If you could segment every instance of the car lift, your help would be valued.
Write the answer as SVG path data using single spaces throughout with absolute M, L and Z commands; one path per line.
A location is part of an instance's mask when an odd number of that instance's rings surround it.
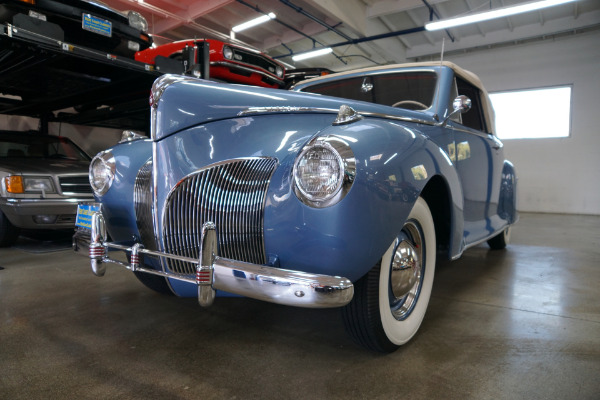
M 135 60 L 64 42 L 43 31 L 36 31 L 11 24 L 0 24 L 0 114 L 16 115 L 40 118 L 40 133 L 48 133 L 48 122 L 55 122 L 133 130 L 148 132 L 150 117 L 148 101 L 153 80 L 164 73 L 186 73 L 208 79 L 208 48 L 197 55 L 198 49 L 190 49 L 184 53 L 183 60 L 157 59 L 154 65 L 142 63 Z

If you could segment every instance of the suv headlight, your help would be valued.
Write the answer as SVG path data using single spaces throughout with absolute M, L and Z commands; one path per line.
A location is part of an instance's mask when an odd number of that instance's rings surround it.
M 50 177 L 36 177 L 13 175 L 5 178 L 5 186 L 8 193 L 26 193 L 30 192 L 37 193 L 57 193 Z
M 114 157 L 110 151 L 104 151 L 97 154 L 91 161 L 89 169 L 89 180 L 92 188 L 97 196 L 101 196 L 107 192 L 112 184 L 115 174 L 116 165 Z
M 133 11 L 128 11 L 127 15 L 129 22 L 130 26 L 139 30 L 145 32 L 148 30 L 148 25 L 147 21 L 140 13 Z
M 348 144 L 340 138 L 332 136 L 324 138 L 319 138 L 313 141 L 305 147 L 296 160 L 293 168 L 294 188 L 297 197 L 304 203 L 312 207 L 321 208 L 333 205 L 342 200 L 351 188 L 356 172 L 356 164 L 353 152 Z
M 24 184 L 23 184 L 25 192 L 36 192 L 55 193 L 54 186 L 50 178 L 46 177 L 23 177 Z

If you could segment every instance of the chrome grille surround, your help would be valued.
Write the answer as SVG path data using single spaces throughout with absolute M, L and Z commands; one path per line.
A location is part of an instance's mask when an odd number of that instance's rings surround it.
M 134 207 L 137 227 L 140 234 L 140 239 L 145 248 L 152 250 L 158 250 L 156 239 L 154 234 L 153 221 L 153 198 L 152 159 L 149 159 L 139 170 L 134 183 Z
M 216 224 L 219 251 L 219 255 L 226 258 L 257 264 L 266 264 L 263 231 L 263 217 L 266 194 L 271 177 L 277 166 L 276 158 L 256 157 L 230 160 L 208 166 L 183 178 L 168 195 L 163 213 L 163 244 L 165 252 L 198 259 L 202 227 L 205 222 L 212 222 Z M 184 274 L 196 274 L 195 265 L 186 262 L 170 259 L 164 259 L 165 267 L 174 272 Z

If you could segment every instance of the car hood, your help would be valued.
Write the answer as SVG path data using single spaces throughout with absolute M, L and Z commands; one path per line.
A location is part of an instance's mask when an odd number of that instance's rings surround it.
M 331 97 L 310 93 L 293 92 L 280 89 L 271 89 L 249 86 L 212 82 L 200 79 L 170 75 L 164 75 L 155 81 L 151 99 L 154 109 L 152 127 L 152 139 L 159 140 L 179 131 L 208 122 L 267 113 L 292 113 L 323 112 L 336 114 L 342 105 L 348 105 L 363 114 L 380 117 L 403 118 L 410 121 L 425 120 L 433 120 L 433 116 L 426 113 L 340 98 Z
M 53 159 L 21 158 L 0 158 L 0 170 L 12 174 L 61 175 L 78 173 L 87 174 L 89 170 L 89 161 L 84 161 Z

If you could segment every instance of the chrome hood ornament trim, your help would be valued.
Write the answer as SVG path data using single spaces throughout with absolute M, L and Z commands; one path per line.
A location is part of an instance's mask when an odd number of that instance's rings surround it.
M 275 106 L 263 107 L 249 107 L 237 113 L 237 117 L 245 117 L 253 115 L 283 113 L 324 113 L 337 114 L 336 120 L 333 123 L 333 125 L 340 125 L 352 123 L 360 120 L 365 117 L 382 118 L 406 122 L 410 122 L 428 125 L 435 125 L 434 121 L 418 118 L 373 112 L 361 110 L 357 111 L 346 105 L 342 105 L 340 109 L 316 107 Z M 350 110 L 340 112 L 347 109 Z
M 247 109 L 240 111 L 237 115 L 240 117 L 256 114 L 275 113 L 335 113 L 338 111 L 333 108 L 305 107 L 289 106 L 269 106 L 267 107 L 248 107 Z
M 347 105 L 341 105 L 336 118 L 332 125 L 338 125 L 349 124 L 360 120 L 364 118 L 351 107 Z

